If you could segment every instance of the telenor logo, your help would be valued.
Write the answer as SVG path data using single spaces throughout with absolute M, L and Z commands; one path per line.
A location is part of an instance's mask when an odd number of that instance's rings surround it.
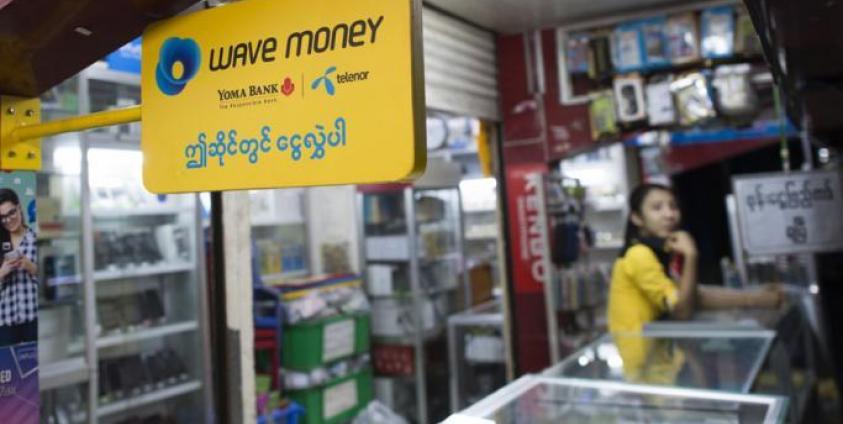
M 201 58 L 200 48 L 196 41 L 190 38 L 171 37 L 164 42 L 159 53 L 159 60 L 156 70 L 156 79 L 158 87 L 163 94 L 170 96 L 176 95 L 183 91 L 187 84 L 196 74 L 199 69 Z
M 314 90 L 318 89 L 319 85 L 324 85 L 325 90 L 328 95 L 333 96 L 335 93 L 335 86 L 333 82 L 329 77 L 332 73 L 336 72 L 337 68 L 334 66 L 330 66 L 332 67 L 327 68 L 323 75 L 315 79 L 310 87 Z

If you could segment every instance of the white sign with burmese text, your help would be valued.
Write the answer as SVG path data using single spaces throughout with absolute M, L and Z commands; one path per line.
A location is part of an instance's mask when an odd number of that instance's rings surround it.
M 843 250 L 843 192 L 841 188 L 841 174 L 834 171 L 816 171 L 753 175 L 734 178 L 734 189 L 744 250 L 750 255 L 819 252 Z

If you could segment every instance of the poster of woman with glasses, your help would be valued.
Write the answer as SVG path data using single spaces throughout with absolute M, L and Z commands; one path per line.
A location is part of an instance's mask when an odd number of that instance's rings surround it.
M 38 327 L 37 322 L 39 297 L 36 234 L 34 230 L 35 220 L 35 174 L 30 172 L 2 173 L 0 175 L 0 261 L 0 417 L 0 421 L 27 424 L 39 423 L 38 352 Z
M 0 280 L 2 284 L 0 291 L 0 346 L 15 344 L 37 340 L 37 327 L 38 297 L 36 233 L 27 224 L 27 220 L 18 194 L 14 189 L 2 187 L 0 193 L 0 252 L 4 256 L 0 270 Z

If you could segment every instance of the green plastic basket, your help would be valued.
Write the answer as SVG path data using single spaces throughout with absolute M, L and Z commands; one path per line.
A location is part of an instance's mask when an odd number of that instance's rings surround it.
M 348 422 L 356 416 L 362 409 L 366 407 L 373 398 L 373 379 L 371 369 L 366 369 L 352 375 L 336 380 L 317 388 L 288 392 L 286 396 L 304 407 L 305 412 L 301 424 L 335 424 Z
M 370 318 L 368 314 L 350 314 L 299 323 L 284 327 L 283 332 L 282 354 L 281 363 L 285 369 L 304 371 L 309 371 L 320 366 L 369 351 L 370 345 L 369 333 L 370 329 Z

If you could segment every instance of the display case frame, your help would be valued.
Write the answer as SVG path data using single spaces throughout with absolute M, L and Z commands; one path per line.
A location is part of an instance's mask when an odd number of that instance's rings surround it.
M 454 180 L 453 184 L 417 182 L 415 186 L 406 185 L 362 186 L 358 188 L 358 216 L 360 220 L 361 268 L 368 274 L 368 264 L 399 263 L 407 267 L 410 292 L 406 294 L 369 297 L 375 301 L 386 298 L 403 299 L 412 302 L 411 315 L 412 327 L 405 337 L 379 337 L 373 327 L 373 341 L 391 344 L 412 346 L 414 363 L 413 368 L 416 404 L 416 420 L 420 423 L 430 422 L 428 375 L 425 354 L 428 343 L 445 335 L 446 325 L 433 324 L 432 329 L 425 328 L 425 302 L 432 304 L 434 297 L 445 296 L 457 290 L 462 290 L 463 305 L 459 307 L 460 311 L 469 307 L 471 294 L 465 269 L 463 222 L 463 211 L 458 180 Z M 450 229 L 453 233 L 454 251 L 436 257 L 436 260 L 453 260 L 456 264 L 455 286 L 441 288 L 434 291 L 427 291 L 423 286 L 421 269 L 426 258 L 420 243 L 420 221 L 417 203 L 418 198 L 423 192 L 451 192 L 452 201 L 449 206 L 454 214 Z M 370 236 L 366 228 L 366 196 L 379 196 L 382 195 L 400 196 L 403 209 L 405 224 L 403 230 L 390 237 L 401 237 L 406 245 L 402 247 L 399 253 L 392 252 L 395 257 L 385 257 L 381 255 L 374 255 L 372 247 L 369 243 Z M 374 312 L 376 308 L 373 304 L 373 325 L 378 321 Z M 371 290 L 371 282 L 367 277 L 367 290 Z
M 147 406 L 156 405 L 155 412 L 160 412 L 159 403 L 185 395 L 192 395 L 197 409 L 190 420 L 207 421 L 206 412 L 211 401 L 209 346 L 209 331 L 207 315 L 206 271 L 201 209 L 198 195 L 183 195 L 176 200 L 177 205 L 130 209 L 95 207 L 93 189 L 98 183 L 90 156 L 91 149 L 105 149 L 116 152 L 140 152 L 140 138 L 138 128 L 117 128 L 112 130 L 82 132 L 64 136 L 77 139 L 79 150 L 79 232 L 75 235 L 80 239 L 79 266 L 77 275 L 62 282 L 69 284 L 78 284 L 81 294 L 83 338 L 79 355 L 52 363 L 42 364 L 39 381 L 42 394 L 49 397 L 52 392 L 75 386 L 84 389 L 85 424 L 117 420 L 133 412 L 145 414 L 151 411 Z M 188 259 L 181 261 L 160 260 L 141 264 L 98 269 L 96 263 L 95 230 L 103 225 L 113 228 L 130 227 L 133 219 L 135 228 L 147 226 L 153 230 L 169 222 L 183 230 L 180 240 L 186 243 Z M 138 356 L 150 354 L 160 346 L 190 357 L 182 356 L 188 379 L 146 383 L 144 390 L 135 390 L 106 405 L 102 403 L 98 383 L 104 370 L 99 369 L 101 359 L 108 352 L 127 353 Z M 116 331 L 106 332 L 97 307 L 104 297 L 123 295 L 134 296 L 132 300 L 139 301 L 137 287 L 132 287 L 124 293 L 116 286 L 139 284 L 138 280 L 156 288 L 159 301 L 168 307 L 164 318 L 137 325 L 122 326 Z M 103 63 L 95 63 L 74 77 L 77 108 L 70 113 L 84 115 L 96 110 L 93 86 L 115 88 L 117 100 L 127 97 L 118 93 L 139 92 L 140 76 L 108 69 Z M 146 310 L 140 304 L 131 309 Z M 171 285 L 180 285 L 176 293 Z M 192 305 L 185 307 L 185 299 Z M 105 107 L 124 106 L 111 104 Z M 179 342 L 172 345 L 167 340 Z

